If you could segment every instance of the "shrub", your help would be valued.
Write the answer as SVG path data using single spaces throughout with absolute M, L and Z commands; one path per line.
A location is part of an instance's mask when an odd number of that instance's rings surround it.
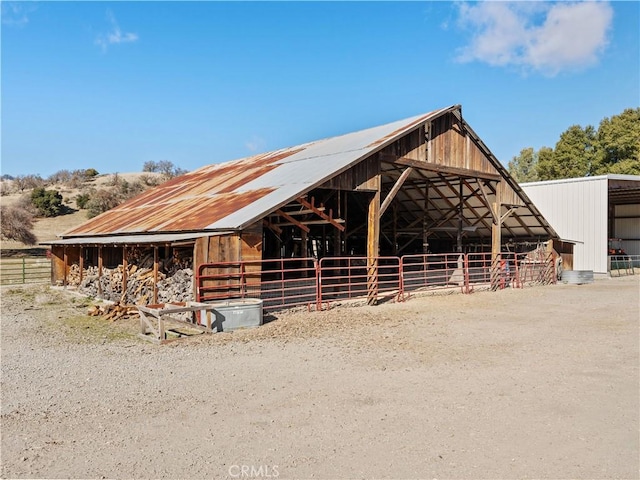
M 111 190 L 101 189 L 96 191 L 86 203 L 87 213 L 88 218 L 94 217 L 106 211 L 115 207 L 121 203 L 121 200 L 116 190 Z
M 33 216 L 27 211 L 19 207 L 9 207 L 2 205 L 0 208 L 0 214 L 1 234 L 2 238 L 9 240 L 15 240 L 27 245 L 33 245 L 37 243 L 37 237 L 32 233 L 33 223 Z
M 47 190 L 42 187 L 38 187 L 33 190 L 31 196 L 31 202 L 37 210 L 40 215 L 47 217 L 54 217 L 65 212 L 62 202 L 62 196 L 58 191 L 52 190 Z
M 91 168 L 84 170 L 85 177 L 90 178 L 92 178 L 98 175 L 99 173 L 96 169 L 92 168 Z
M 83 193 L 76 196 L 76 203 L 77 207 L 81 209 L 85 209 L 90 199 L 90 195 L 87 193 Z

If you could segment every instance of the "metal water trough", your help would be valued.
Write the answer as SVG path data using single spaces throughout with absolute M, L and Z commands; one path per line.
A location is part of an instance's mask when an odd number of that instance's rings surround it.
M 259 299 L 237 299 L 219 302 L 213 302 L 209 304 L 213 307 L 212 313 L 215 317 L 212 322 L 212 330 L 220 332 L 225 331 L 232 331 L 237 329 L 259 327 L 263 322 L 263 301 Z
M 592 270 L 564 270 L 562 273 L 562 282 L 570 284 L 584 284 L 593 283 L 594 279 L 594 275 Z

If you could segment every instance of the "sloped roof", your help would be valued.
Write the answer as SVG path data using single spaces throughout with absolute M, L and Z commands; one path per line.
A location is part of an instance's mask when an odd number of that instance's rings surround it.
M 180 232 L 211 232 L 243 229 L 309 191 L 317 187 L 429 121 L 451 112 L 460 117 L 460 106 L 456 105 L 373 128 L 278 150 L 220 164 L 206 166 L 151 189 L 63 234 L 63 238 L 76 237 L 118 235 L 149 235 Z M 508 184 L 527 206 L 527 214 L 516 220 L 508 219 L 514 228 L 536 235 L 557 236 L 522 190 L 466 123 L 467 129 L 477 142 L 497 174 L 506 179 Z M 476 209 L 486 208 L 478 198 L 469 201 L 477 202 Z
M 261 218 L 270 212 L 348 168 L 424 122 L 457 107 L 453 106 L 396 122 L 348 134 L 257 155 L 225 163 L 206 166 L 162 184 L 64 233 L 62 237 L 90 235 L 241 229 Z

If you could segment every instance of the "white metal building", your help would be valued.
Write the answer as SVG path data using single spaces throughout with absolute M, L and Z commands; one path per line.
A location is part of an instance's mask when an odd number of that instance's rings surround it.
M 574 241 L 573 270 L 592 270 L 596 273 L 607 273 L 608 239 L 613 238 L 621 239 L 622 248 L 630 255 L 640 255 L 640 175 L 609 175 L 547 181 L 520 184 L 522 188 L 562 239 Z

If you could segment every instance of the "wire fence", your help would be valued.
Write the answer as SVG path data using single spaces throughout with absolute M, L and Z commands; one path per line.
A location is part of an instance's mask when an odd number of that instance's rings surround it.
M 44 257 L 23 257 L 21 258 L 0 258 L 0 285 L 11 285 L 37 283 L 46 283 L 51 281 L 51 260 Z

